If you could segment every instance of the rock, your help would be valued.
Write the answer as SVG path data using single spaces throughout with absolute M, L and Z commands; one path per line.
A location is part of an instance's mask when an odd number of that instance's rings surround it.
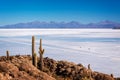
M 66 71 L 69 73 L 71 73 L 72 69 L 71 71 L 71 68 L 67 68 Z
M 19 70 L 18 69 L 17 67 L 10 63 L 6 62 L 0 62 L 0 71 L 1 71 L 8 74 L 13 77 L 19 77 L 17 75 Z
M 109 75 L 97 72 L 94 73 L 96 73 L 95 80 L 115 80 Z
M 11 77 L 4 75 L 1 73 L 0 74 L 0 80 L 7 80 L 11 79 Z

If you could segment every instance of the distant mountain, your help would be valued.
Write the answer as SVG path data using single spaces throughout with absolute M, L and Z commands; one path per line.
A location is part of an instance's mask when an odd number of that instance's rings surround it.
M 120 23 L 110 21 L 106 20 L 107 21 L 103 21 L 96 23 L 83 24 L 75 21 L 67 22 L 58 22 L 60 23 L 52 21 L 50 22 L 45 22 L 35 21 L 26 23 L 22 23 L 14 24 L 10 25 L 0 26 L 0 29 L 2 29 L 6 28 L 4 29 L 8 28 L 6 29 L 11 28 L 9 29 L 14 28 L 19 28 L 17 29 L 22 28 L 111 28 L 120 29 Z

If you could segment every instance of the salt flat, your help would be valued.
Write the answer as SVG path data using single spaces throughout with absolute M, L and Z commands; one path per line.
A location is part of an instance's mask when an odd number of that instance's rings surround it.
M 97 71 L 106 73 L 111 74 L 112 72 L 115 76 L 119 76 L 120 74 L 120 69 L 119 71 L 120 64 L 119 66 L 120 58 L 120 53 L 119 55 L 120 49 L 120 30 L 106 29 L 0 29 L 0 51 L 1 55 L 5 55 L 6 50 L 9 50 L 11 55 L 22 54 L 31 54 L 31 36 L 34 35 L 35 35 L 36 39 L 36 52 L 38 52 L 39 43 L 39 39 L 42 38 L 43 40 L 43 48 L 45 48 L 45 55 L 43 55 L 58 60 L 68 60 L 77 63 L 81 63 L 87 66 L 87 64 L 91 64 L 92 69 Z

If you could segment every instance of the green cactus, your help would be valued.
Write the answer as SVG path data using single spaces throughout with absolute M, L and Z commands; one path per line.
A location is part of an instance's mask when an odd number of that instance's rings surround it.
M 8 61 L 10 59 L 9 55 L 9 51 L 6 51 L 6 56 Z
M 42 49 L 42 39 L 40 39 L 40 45 L 39 49 L 40 59 L 40 70 L 43 71 L 44 65 L 43 61 L 43 57 L 44 49 Z

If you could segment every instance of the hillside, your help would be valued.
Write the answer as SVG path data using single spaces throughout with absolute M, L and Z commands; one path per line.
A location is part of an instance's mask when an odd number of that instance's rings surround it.
M 93 71 L 92 70 L 89 64 L 88 68 L 85 67 L 81 64 L 76 64 L 71 62 L 63 61 L 56 61 L 47 57 L 43 59 L 44 63 L 44 67 L 43 71 L 39 70 L 39 62 L 40 64 L 39 60 L 39 56 L 37 59 L 38 59 L 38 65 L 36 69 L 36 67 L 32 65 L 32 59 L 30 55 L 18 55 L 14 56 L 10 56 L 9 59 L 9 60 L 4 56 L 0 57 L 0 80 L 115 80 L 109 75 Z
M 56 80 L 45 73 L 39 70 L 31 64 L 31 57 L 29 56 L 11 56 L 9 61 L 8 59 L 7 61 L 6 57 L 0 57 L 0 80 L 37 80 L 35 79 L 40 80 Z

